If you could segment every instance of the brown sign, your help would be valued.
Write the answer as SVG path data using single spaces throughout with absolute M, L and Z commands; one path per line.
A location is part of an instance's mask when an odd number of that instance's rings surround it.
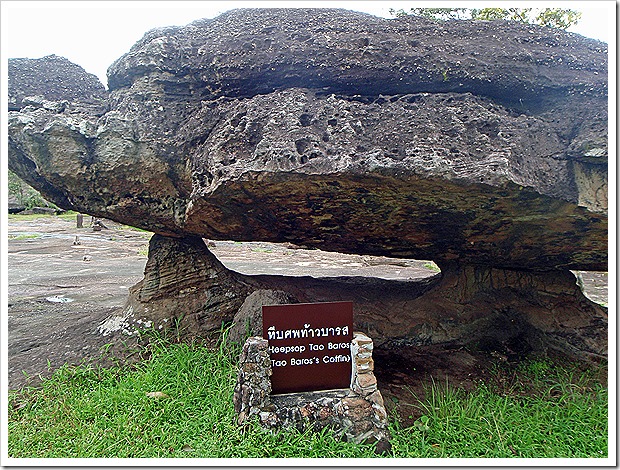
M 330 303 L 295 304 L 263 306 L 263 337 L 268 340 L 273 374 L 271 378 L 272 386 L 272 393 L 284 393 L 349 388 L 351 378 L 351 352 L 353 308 L 352 302 L 332 302 Z

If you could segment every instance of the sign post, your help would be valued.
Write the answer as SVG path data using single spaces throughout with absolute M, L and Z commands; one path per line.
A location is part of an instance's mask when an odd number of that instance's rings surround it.
M 271 385 L 273 394 L 309 391 L 349 388 L 351 379 L 351 352 L 353 308 L 352 302 L 329 302 L 328 303 L 296 304 L 263 306 L 263 338 L 268 340 L 272 369 Z

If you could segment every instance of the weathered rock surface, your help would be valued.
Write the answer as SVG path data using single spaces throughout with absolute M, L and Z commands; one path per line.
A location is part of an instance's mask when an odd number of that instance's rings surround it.
M 98 104 L 107 99 L 108 95 L 106 89 L 95 75 L 86 73 L 83 68 L 60 56 L 50 55 L 39 59 L 15 58 L 8 61 L 8 110 L 19 110 L 27 106 L 41 106 L 43 101 L 52 102 L 65 102 L 73 104 L 87 103 Z M 58 104 L 55 110 L 61 113 L 64 109 Z
M 20 203 L 18 199 L 14 196 L 9 195 L 7 203 L 8 203 L 8 212 L 11 213 L 18 213 L 23 211 L 26 209 L 24 205 L 25 204 Z
M 256 290 L 249 294 L 245 299 L 232 320 L 232 326 L 228 333 L 228 339 L 233 342 L 243 344 L 248 336 L 262 336 L 262 307 L 270 305 L 280 305 L 285 304 L 298 303 L 297 299 L 289 293 L 283 291 L 265 290 Z
M 587 331 L 576 349 L 604 355 L 605 311 L 581 298 L 568 269 L 607 271 L 607 44 L 562 31 L 518 23 L 457 21 L 440 23 L 413 17 L 389 20 L 341 10 L 232 10 L 216 19 L 150 31 L 108 70 L 110 94 L 81 87 L 86 74 L 75 69 L 75 79 L 65 82 L 76 99 L 65 103 L 49 84 L 9 91 L 17 104 L 9 116 L 9 167 L 60 207 L 100 216 L 156 232 L 144 281 L 133 290 L 126 312 L 153 318 L 183 318 L 195 328 L 216 328 L 221 321 L 230 321 L 253 290 L 283 290 L 299 300 L 321 297 L 308 280 L 304 289 L 265 279 L 248 279 L 226 271 L 202 244 L 200 238 L 289 242 L 334 251 L 435 260 L 443 270 L 443 281 L 425 294 L 429 286 L 384 287 L 358 288 L 362 305 L 355 321 L 377 341 L 446 342 L 495 321 L 531 325 L 546 338 L 568 331 Z M 29 60 L 12 60 L 9 72 L 18 76 L 32 67 Z M 385 312 L 380 298 L 404 295 L 397 307 Z M 68 69 L 65 62 L 40 72 L 59 77 Z M 563 315 L 576 319 L 574 326 L 562 326 Z
M 229 323 L 236 311 L 240 308 L 249 292 L 240 275 L 226 269 L 208 249 L 202 239 L 195 237 L 180 240 L 154 235 L 149 242 L 149 258 L 145 267 L 145 278 L 130 289 L 129 301 L 124 314 L 131 319 L 150 318 L 157 325 L 184 327 L 192 331 L 202 331 L 217 330 L 225 323 Z
M 110 110 L 102 115 L 37 108 L 10 114 L 10 166 L 57 204 L 173 236 L 194 235 L 219 239 L 290 241 L 329 250 L 463 262 L 526 269 L 605 269 L 607 258 L 606 44 L 549 28 L 499 22 L 433 22 L 415 18 L 388 20 L 342 10 L 252 10 L 235 10 L 212 20 L 201 20 L 184 27 L 153 30 L 109 68 Z M 18 62 L 13 71 L 29 65 Z
M 131 289 L 128 303 L 119 321 L 138 328 L 146 317 L 154 329 L 161 329 L 173 325 L 189 334 L 200 334 L 230 325 L 228 340 L 243 343 L 247 337 L 262 335 L 262 305 L 340 301 L 354 301 L 354 328 L 368 333 L 381 348 L 442 344 L 501 352 L 517 359 L 532 351 L 559 351 L 574 358 L 591 361 L 603 361 L 607 354 L 607 310 L 585 297 L 571 272 L 559 270 L 544 273 L 455 264 L 446 265 L 441 274 L 421 280 L 397 281 L 358 277 L 323 278 L 241 274 L 229 271 L 217 260 L 201 239 L 177 239 L 155 235 L 151 241 L 149 257 L 145 270 L 145 279 Z

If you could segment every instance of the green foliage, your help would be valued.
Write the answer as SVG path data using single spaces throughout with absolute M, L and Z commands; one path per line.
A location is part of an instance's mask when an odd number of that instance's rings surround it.
M 581 17 L 581 13 L 570 9 L 552 8 L 488 8 L 478 9 L 456 8 L 411 8 L 409 13 L 402 9 L 398 10 L 390 9 L 390 13 L 394 16 L 399 17 L 410 15 L 422 16 L 428 18 L 441 21 L 467 19 L 482 20 L 508 20 L 557 28 L 565 30 L 571 26 L 577 24 Z
M 441 272 L 440 268 L 432 261 L 429 262 L 424 264 L 423 267 L 434 272 Z
M 581 12 L 556 8 L 550 8 L 546 9 L 543 9 L 539 12 L 536 15 L 535 23 L 544 26 L 548 26 L 562 29 L 566 29 L 573 25 L 577 24 L 581 18 Z
M 43 207 L 58 208 L 55 205 L 45 200 L 40 193 L 20 179 L 16 174 L 9 170 L 8 173 L 8 192 L 10 197 L 14 197 L 17 201 L 27 209 L 31 209 L 35 207 Z
M 8 173 L 8 187 L 9 195 L 16 197 L 16 198 L 22 194 L 23 188 L 23 181 L 18 177 L 13 172 L 9 170 Z
M 506 20 L 517 21 L 525 23 L 535 23 L 529 20 L 528 12 L 532 10 L 531 8 L 522 9 L 518 8 L 511 8 L 507 9 L 501 8 L 485 8 L 481 9 L 471 9 L 471 15 L 472 19 L 489 21 L 496 20 Z
M 10 392 L 8 403 L 8 453 L 9 457 L 42 458 L 62 457 L 133 458 L 141 457 L 244 458 L 304 457 L 309 458 L 361 458 L 376 457 L 373 446 L 343 442 L 328 429 L 319 433 L 290 430 L 270 433 L 254 423 L 244 427 L 237 426 L 232 401 L 240 346 L 222 342 L 212 348 L 198 342 L 184 344 L 153 334 L 145 360 L 132 366 L 99 367 L 88 364 L 62 367 L 38 388 L 27 388 L 19 392 Z M 421 400 L 412 395 L 412 406 L 420 417 L 413 426 L 404 428 L 395 415 L 390 420 L 392 450 L 385 457 L 409 458 L 424 457 L 607 457 L 607 389 L 590 377 L 549 362 L 526 363 L 516 371 L 523 379 L 523 387 L 511 387 L 508 393 L 483 383 L 473 393 L 434 382 Z
M 467 19 L 471 18 L 470 9 L 464 8 L 411 8 L 409 13 L 402 9 L 398 10 L 390 9 L 390 14 L 397 17 L 401 17 L 409 15 L 421 16 L 432 19 L 445 21 L 450 20 Z

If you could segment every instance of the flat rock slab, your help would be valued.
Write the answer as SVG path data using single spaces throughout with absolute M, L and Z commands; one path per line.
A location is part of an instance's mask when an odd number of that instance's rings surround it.
M 94 233 L 88 226 L 77 230 L 75 222 L 53 217 L 44 217 L 31 220 L 12 219 L 8 221 L 8 365 L 9 385 L 11 389 L 38 382 L 37 374 L 49 375 L 48 362 L 52 371 L 64 364 L 102 358 L 105 344 L 116 343 L 116 338 L 102 336 L 97 327 L 124 304 L 128 288 L 142 278 L 146 258 L 144 251 L 151 234 L 123 228 L 110 222 L 112 229 Z M 81 245 L 73 245 L 77 234 Z
M 227 268 L 240 273 L 250 275 L 266 274 L 271 275 L 324 277 L 356 276 L 406 280 L 427 278 L 440 270 L 432 261 L 393 258 L 361 255 L 345 254 L 299 248 L 291 248 L 290 245 L 264 242 L 245 242 L 217 241 L 209 248 Z

